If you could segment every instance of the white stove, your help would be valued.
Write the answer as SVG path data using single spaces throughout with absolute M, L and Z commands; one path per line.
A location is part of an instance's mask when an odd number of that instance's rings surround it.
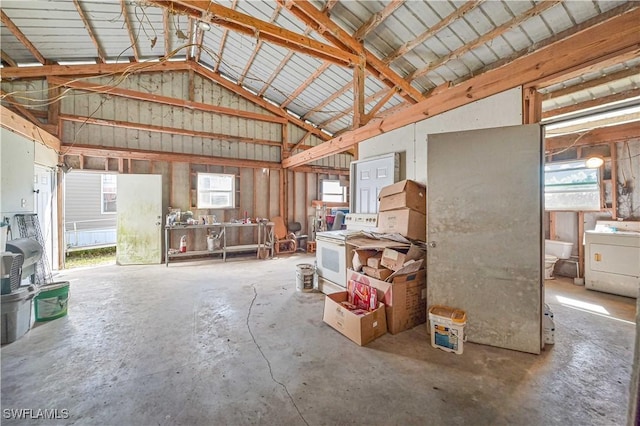
M 316 266 L 319 279 L 318 286 L 320 290 L 326 294 L 346 290 L 346 271 L 353 256 L 353 251 L 347 243 L 350 238 L 361 235 L 361 231 L 345 229 L 341 230 L 320 232 L 316 234 Z
M 367 231 L 376 232 L 377 230 L 377 223 L 378 213 L 350 213 L 345 216 L 345 224 L 347 230 L 363 230 Z

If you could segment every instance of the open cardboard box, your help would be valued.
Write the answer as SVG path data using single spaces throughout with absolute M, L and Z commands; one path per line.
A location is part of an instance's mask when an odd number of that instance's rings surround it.
M 378 302 L 378 308 L 363 316 L 359 316 L 342 306 L 341 303 L 348 300 L 348 292 L 344 291 L 327 295 L 325 298 L 323 321 L 359 345 L 364 346 L 387 332 L 385 305 Z
M 378 290 L 378 298 L 385 304 L 387 328 L 391 334 L 395 334 L 426 322 L 427 315 L 426 306 L 426 273 L 424 269 L 412 273 L 395 276 L 392 282 L 382 281 L 349 269 L 347 273 L 347 279 L 367 284 Z

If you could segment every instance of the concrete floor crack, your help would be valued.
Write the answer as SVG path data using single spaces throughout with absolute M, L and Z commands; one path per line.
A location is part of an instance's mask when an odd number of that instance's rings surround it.
M 261 347 L 257 342 L 250 325 L 249 319 L 258 294 L 254 284 L 252 284 L 252 288 L 254 292 L 254 296 L 251 302 L 247 315 L 246 322 L 247 328 L 250 334 L 253 341 L 261 355 L 267 364 L 269 371 L 270 376 L 273 382 L 274 382 L 283 388 L 297 412 L 300 417 L 307 426 L 309 426 L 309 424 L 301 412 L 294 399 L 285 384 L 277 380 L 274 376 L 271 364 L 269 360 L 266 356 Z

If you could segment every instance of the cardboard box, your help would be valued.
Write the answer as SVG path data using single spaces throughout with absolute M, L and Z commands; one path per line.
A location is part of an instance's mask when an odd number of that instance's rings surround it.
M 379 197 L 380 202 L 379 207 L 380 212 L 405 208 L 409 208 L 426 215 L 426 187 L 420 183 L 410 180 L 404 180 L 382 188 Z
M 348 300 L 348 292 L 344 291 L 327 295 L 325 298 L 323 321 L 359 345 L 364 346 L 387 332 L 385 305 L 379 302 L 377 309 L 363 316 L 359 316 L 353 313 L 341 305 L 341 303 Z
M 398 233 L 408 238 L 421 241 L 426 241 L 426 216 L 408 208 L 382 212 L 378 213 L 378 229 L 380 233 Z
M 375 279 L 351 270 L 347 270 L 347 276 L 349 280 L 360 281 L 369 285 L 377 289 L 379 298 L 385 305 L 387 326 L 390 333 L 395 334 L 426 322 L 427 315 L 426 302 L 426 271 L 423 269 L 415 273 L 397 276 L 393 280 L 393 282 L 387 282 Z
M 393 271 L 397 271 L 402 268 L 406 260 L 405 254 L 389 248 L 383 250 L 381 261 L 381 265 Z
M 365 275 L 381 280 L 384 280 L 389 277 L 392 273 L 393 272 L 389 269 L 385 268 L 375 268 L 367 266 L 363 266 L 363 268 L 362 269 Z
M 382 252 L 378 252 L 377 254 L 373 256 L 368 258 L 366 263 L 368 267 L 373 268 L 379 269 L 382 265 L 381 264 Z

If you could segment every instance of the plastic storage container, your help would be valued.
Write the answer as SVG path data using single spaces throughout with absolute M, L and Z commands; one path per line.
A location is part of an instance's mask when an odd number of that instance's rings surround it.
M 64 316 L 67 314 L 69 293 L 69 281 L 63 281 L 44 285 L 40 287 L 40 293 L 34 300 L 36 321 L 47 321 L 59 318 Z
M 32 286 L 19 288 L 9 294 L 1 296 L 1 311 L 2 315 L 1 328 L 1 344 L 11 343 L 20 338 L 30 330 L 31 324 L 31 309 L 33 297 L 37 295 L 39 291 L 38 287 Z
M 429 308 L 429 315 L 431 335 L 431 345 L 442 350 L 459 354 L 463 354 L 463 343 L 466 339 L 465 335 L 466 313 L 461 310 L 449 307 L 436 305 Z

